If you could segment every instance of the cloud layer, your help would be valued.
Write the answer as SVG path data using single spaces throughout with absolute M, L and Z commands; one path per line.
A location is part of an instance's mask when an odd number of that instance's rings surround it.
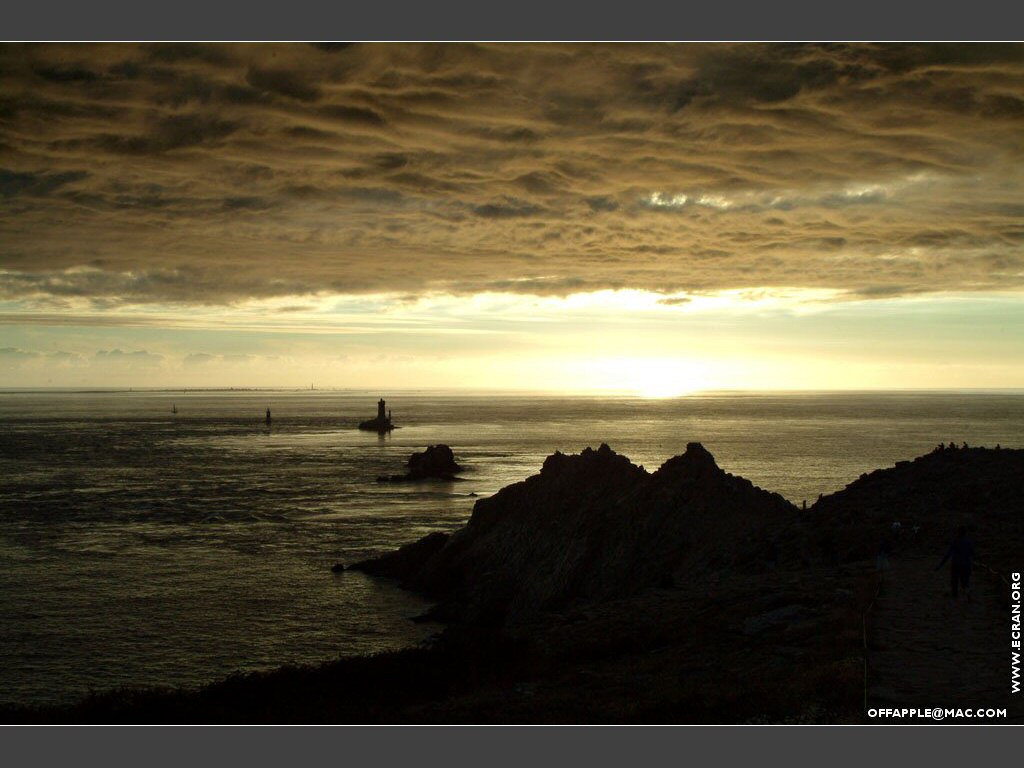
M 1024 287 L 1024 46 L 1016 45 L 159 45 L 7 45 L 0 49 L 0 299 L 40 302 L 59 309 L 61 301 L 217 303 L 309 293 L 476 293 L 490 290 L 551 295 L 627 287 L 680 295 L 761 286 L 824 288 L 863 297 Z

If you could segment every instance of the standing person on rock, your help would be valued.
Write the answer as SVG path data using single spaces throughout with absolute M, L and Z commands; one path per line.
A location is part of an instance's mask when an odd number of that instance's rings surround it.
M 936 570 L 940 570 L 947 561 L 951 561 L 951 595 L 955 600 L 958 596 L 958 588 L 963 587 L 969 603 L 971 599 L 971 595 L 969 583 L 972 563 L 975 555 L 973 544 L 967 535 L 967 526 L 959 526 L 956 536 Z

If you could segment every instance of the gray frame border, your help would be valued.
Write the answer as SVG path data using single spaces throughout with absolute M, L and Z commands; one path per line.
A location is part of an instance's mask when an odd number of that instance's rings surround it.
M 313 765 L 365 766 L 441 764 L 496 768 L 540 764 L 634 766 L 696 764 L 749 765 L 764 762 L 867 765 L 894 760 L 904 747 L 923 763 L 977 761 L 1005 744 L 1010 755 L 1019 732 L 988 726 L 849 727 L 699 726 L 673 727 L 292 727 L 35 727 L 7 726 L 0 729 L 10 766 L 98 763 L 106 766 Z M 339 38 L 361 40 L 997 40 L 1018 27 L 1011 3 L 976 0 L 967 6 L 869 0 L 841 5 L 808 0 L 673 4 L 641 0 L 622 5 L 575 4 L 528 1 L 511 4 L 395 2 L 357 6 L 294 0 L 286 5 L 262 6 L 183 0 L 160 7 L 127 0 L 95 0 L 91 3 L 50 1 L 5 7 L 2 37 L 11 40 L 307 40 Z
M 770 40 L 774 41 L 927 40 L 1000 40 L 1009 30 L 1021 28 L 1009 16 L 1023 16 L 1004 0 L 975 0 L 967 7 L 950 3 L 865 0 L 855 3 L 830 3 L 819 0 L 728 0 L 708 3 L 635 0 L 625 4 L 520 0 L 514 3 L 485 3 L 467 0 L 429 2 L 402 0 L 362 5 L 293 0 L 286 4 L 229 3 L 222 0 L 179 0 L 161 5 L 130 0 L 94 0 L 88 3 L 62 0 L 7 5 L 1 37 L 8 40 L 257 40 L 291 41 L 337 39 L 370 41 L 429 40 L 557 40 L 580 41 L 615 40 Z
M 614 766 L 620 768 L 647 766 L 745 766 L 761 764 L 851 766 L 890 764 L 901 758 L 931 764 L 967 763 L 998 754 L 1000 741 L 1012 751 L 1014 731 L 994 726 L 923 726 L 864 726 L 724 726 L 543 727 L 539 726 L 361 727 L 247 727 L 153 726 L 0 728 L 11 766 L 87 764 L 180 768 L 184 766 L 374 766 L 444 766 L 448 768 L 520 768 L 536 766 Z M 1002 731 L 1006 740 L 995 737 Z

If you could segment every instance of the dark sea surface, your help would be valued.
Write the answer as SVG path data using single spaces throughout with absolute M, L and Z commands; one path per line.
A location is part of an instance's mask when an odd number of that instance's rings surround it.
M 604 442 L 652 471 L 692 441 L 702 441 L 723 468 L 799 503 L 840 489 L 867 471 L 927 452 L 939 441 L 1024 448 L 1024 394 L 711 394 L 672 399 L 397 394 L 387 399 L 399 429 L 386 438 L 354 429 L 359 420 L 375 416 L 377 392 L 240 392 L 0 393 L 0 704 L 58 702 L 121 686 L 198 686 L 238 671 L 262 670 L 414 645 L 438 629 L 409 621 L 429 604 L 388 584 L 357 573 L 331 574 L 334 562 L 351 562 L 465 522 L 476 499 L 535 473 L 552 451 L 575 452 Z M 378 475 L 400 473 L 410 452 L 438 442 L 450 444 L 467 470 L 459 483 L 378 484 Z M 272 408 L 272 428 L 262 423 L 266 407 Z

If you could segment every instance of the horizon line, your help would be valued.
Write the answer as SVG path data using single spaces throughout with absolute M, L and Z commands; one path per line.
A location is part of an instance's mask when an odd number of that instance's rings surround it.
M 1024 394 L 1024 387 L 947 387 L 805 388 L 794 389 L 778 388 L 721 388 L 694 390 L 670 396 L 654 397 L 628 389 L 588 390 L 528 389 L 476 387 L 340 387 L 235 386 L 207 387 L 183 386 L 143 387 L 94 385 L 75 387 L 41 386 L 15 387 L 0 387 L 0 394 L 39 393 L 66 394 L 209 393 L 254 392 L 304 393 L 372 393 L 376 396 L 386 394 L 424 394 L 526 396 L 595 397 L 614 397 L 650 400 L 679 399 L 712 395 L 754 394 L 759 395 L 861 394 L 911 394 L 915 393 L 952 394 Z

